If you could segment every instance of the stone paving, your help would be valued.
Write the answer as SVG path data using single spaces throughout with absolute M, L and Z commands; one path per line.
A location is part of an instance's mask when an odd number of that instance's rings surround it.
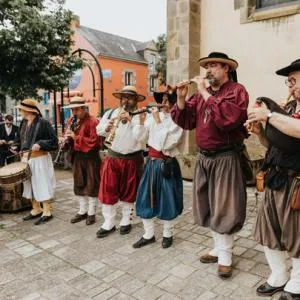
M 133 249 L 132 245 L 143 233 L 142 224 L 138 218 L 134 218 L 134 225 L 131 235 L 121 236 L 118 231 L 105 239 L 96 239 L 96 233 L 102 221 L 102 216 L 98 213 L 96 225 L 86 226 L 84 222 L 71 225 L 70 220 L 77 211 L 78 205 L 72 191 L 72 180 L 69 173 L 67 177 L 58 181 L 56 196 L 53 204 L 54 210 L 54 219 L 46 225 L 36 226 L 31 222 L 23 222 L 22 217 L 25 213 L 0 215 L 0 299 L 44 300 L 73 299 L 95 300 L 118 299 L 162 300 L 193 299 L 205 300 L 214 299 L 270 299 L 255 296 L 255 288 L 264 281 L 269 272 L 262 249 L 250 236 L 257 209 L 255 193 L 253 188 L 248 188 L 248 207 L 247 220 L 242 231 L 237 235 L 234 250 L 234 270 L 232 278 L 225 280 L 218 278 L 216 271 L 216 264 L 200 264 L 199 255 L 206 252 L 213 245 L 210 231 L 193 224 L 191 201 L 192 182 L 185 182 L 184 187 L 185 209 L 184 214 L 178 218 L 175 228 L 174 245 L 168 249 L 161 249 L 162 226 L 158 220 L 156 224 L 156 232 L 157 242 L 142 249 Z M 279 299 L 277 294 L 271 299 Z

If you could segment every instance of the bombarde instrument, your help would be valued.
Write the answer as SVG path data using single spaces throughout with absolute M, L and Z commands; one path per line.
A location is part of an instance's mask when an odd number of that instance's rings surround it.
M 290 154 L 296 153 L 300 151 L 300 139 L 292 137 L 283 133 L 276 128 L 268 122 L 267 123 L 265 129 L 265 135 L 268 140 L 270 144 L 283 151 Z M 259 97 L 256 101 L 261 104 L 265 104 L 270 111 L 289 116 L 289 114 L 279 105 L 273 100 L 269 98 L 265 97 Z M 290 94 L 286 101 L 286 105 L 290 100 L 291 96 Z
M 197 83 L 194 80 L 197 78 L 195 77 L 192 78 L 188 80 L 184 80 L 176 84 L 175 85 L 174 87 L 168 86 L 168 92 L 176 92 L 177 89 L 180 88 L 187 86 L 193 83 Z M 202 79 L 208 79 L 208 76 L 207 76 Z
M 290 92 L 287 98 L 286 98 L 284 102 L 281 103 L 281 105 L 279 105 L 273 100 L 269 98 L 265 97 L 258 97 L 255 102 L 254 107 L 261 107 L 263 103 L 265 104 L 267 108 L 273 112 L 277 112 L 282 114 L 287 115 L 286 111 L 282 108 L 284 107 L 288 104 L 292 96 L 292 95 Z M 253 132 L 255 122 L 249 124 L 247 129 L 250 134 Z

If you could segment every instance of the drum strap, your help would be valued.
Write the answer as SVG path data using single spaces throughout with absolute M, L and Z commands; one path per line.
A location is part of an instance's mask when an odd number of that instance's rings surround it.
M 38 118 L 35 130 L 33 136 L 30 147 L 30 151 L 28 155 L 28 162 L 31 156 L 32 151 L 31 150 L 35 142 L 38 132 L 38 129 L 39 131 L 41 121 L 39 117 Z

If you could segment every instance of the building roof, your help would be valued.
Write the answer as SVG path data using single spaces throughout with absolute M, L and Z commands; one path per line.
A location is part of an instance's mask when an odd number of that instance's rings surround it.
M 126 38 L 108 33 L 93 29 L 84 26 L 80 26 L 78 29 L 79 34 L 87 40 L 95 49 L 99 55 L 121 59 L 140 62 L 141 63 L 148 63 L 145 59 L 142 52 L 146 49 L 156 50 L 153 47 L 153 42 L 142 42 Z

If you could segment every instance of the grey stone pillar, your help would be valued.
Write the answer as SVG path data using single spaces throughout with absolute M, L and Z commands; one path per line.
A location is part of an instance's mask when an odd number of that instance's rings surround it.
M 200 68 L 198 62 L 197 62 L 200 56 L 200 18 L 201 0 L 167 0 L 167 25 L 168 47 L 167 80 L 169 84 L 174 84 L 182 80 L 189 79 L 200 74 Z M 195 131 L 185 133 L 183 152 L 179 159 L 179 161 L 184 178 L 192 179 L 195 160 L 195 156 L 197 151 L 197 146 L 195 140 Z

